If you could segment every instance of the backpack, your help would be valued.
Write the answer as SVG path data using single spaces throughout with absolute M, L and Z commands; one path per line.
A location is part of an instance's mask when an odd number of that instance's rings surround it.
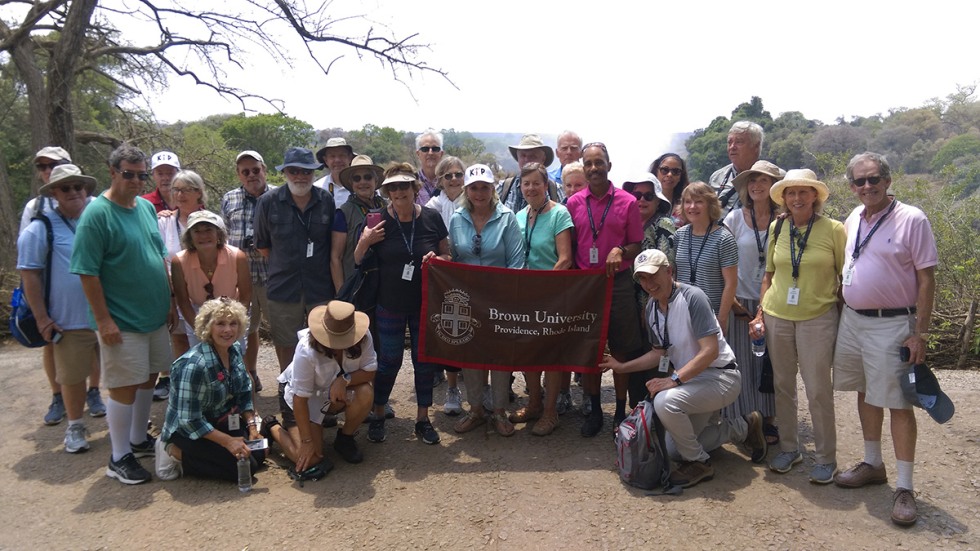
M 21 344 L 26 347 L 35 348 L 49 344 L 42 335 L 37 323 L 24 294 L 23 287 L 23 280 L 19 286 L 13 290 L 11 301 L 11 314 L 9 320 L 9 329 L 13 337 Z M 51 223 L 47 216 L 38 212 L 31 220 L 41 220 L 46 228 L 48 247 L 44 277 L 45 283 L 44 297 L 46 305 L 50 306 L 51 269 L 54 237 Z
M 682 488 L 670 484 L 670 460 L 666 457 L 665 430 L 655 412 L 652 400 L 642 400 L 616 429 L 615 442 L 617 449 L 617 465 L 621 480 L 628 485 L 647 490 L 656 490 L 647 495 L 671 494 L 676 495 L 681 494 Z

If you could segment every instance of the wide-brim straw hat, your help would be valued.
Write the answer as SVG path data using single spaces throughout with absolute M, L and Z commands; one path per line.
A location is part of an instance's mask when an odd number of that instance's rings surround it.
M 750 169 L 742 172 L 733 180 L 733 185 L 737 191 L 745 187 L 753 175 L 761 174 L 771 177 L 774 183 L 779 181 L 785 177 L 786 172 L 773 163 L 763 160 L 759 160 L 754 163 Z
M 375 190 L 379 189 L 382 184 L 383 176 L 383 169 L 379 166 L 375 165 L 370 157 L 362 154 L 354 157 L 350 166 L 345 168 L 340 172 L 339 177 L 340 182 L 346 189 L 351 190 L 353 184 L 350 180 L 354 170 L 360 168 L 369 168 L 374 174 Z
M 342 350 L 349 348 L 359 342 L 369 329 L 369 320 L 367 314 L 356 310 L 353 304 L 335 300 L 313 308 L 308 317 L 308 325 L 315 340 L 329 349 Z
M 783 195 L 785 188 L 792 187 L 809 186 L 814 188 L 818 196 L 818 200 L 822 203 L 826 202 L 829 197 L 829 189 L 826 184 L 818 180 L 814 172 L 808 169 L 793 169 L 786 172 L 785 177 L 770 188 L 770 197 L 776 204 L 781 206 L 784 204 Z
M 518 150 L 543 149 L 546 156 L 544 166 L 547 167 L 551 165 L 554 159 L 554 152 L 552 148 L 544 144 L 540 137 L 536 134 L 526 134 L 521 139 L 519 144 L 514 146 L 508 146 L 511 154 L 515 161 L 518 160 L 517 154 Z M 523 167 L 518 167 L 519 170 Z
M 83 175 L 81 171 L 76 165 L 70 164 L 64 164 L 53 167 L 48 183 L 39 188 L 39 193 L 43 195 L 51 195 L 54 189 L 62 185 L 77 182 L 84 184 L 86 190 L 88 195 L 92 196 L 96 188 L 96 179 L 90 176 Z

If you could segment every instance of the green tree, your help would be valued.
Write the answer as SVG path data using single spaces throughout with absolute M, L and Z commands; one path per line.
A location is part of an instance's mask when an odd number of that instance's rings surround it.
M 362 129 L 352 131 L 347 134 L 347 140 L 357 153 L 369 155 L 375 164 L 383 166 L 391 162 L 412 162 L 414 158 L 414 135 L 403 132 L 390 127 L 381 127 L 371 124 L 367 124 Z M 410 141 L 406 138 L 411 138 L 411 145 L 407 145 Z
M 267 166 L 273 167 L 282 163 L 286 149 L 292 146 L 314 148 L 316 139 L 316 133 L 310 124 L 281 113 L 247 116 L 243 114 L 230 117 L 222 123 L 218 130 L 226 146 L 234 151 L 251 150 L 258 151 L 264 158 Z
M 963 134 L 949 139 L 940 147 L 931 162 L 932 170 L 937 173 L 940 172 L 949 165 L 959 164 L 960 165 L 967 164 L 980 159 L 980 136 L 973 134 Z

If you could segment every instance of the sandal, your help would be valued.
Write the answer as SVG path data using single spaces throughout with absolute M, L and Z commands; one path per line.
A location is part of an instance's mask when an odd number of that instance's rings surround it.
M 763 423 L 763 433 L 765 437 L 767 444 L 771 446 L 778 444 L 780 440 L 778 429 L 778 427 L 772 424 L 768 423 Z
M 533 435 L 540 436 L 545 436 L 551 434 L 559 425 L 559 420 L 557 416 L 552 417 L 543 417 L 535 424 L 531 431 Z
M 471 431 L 480 426 L 486 423 L 486 417 L 482 415 L 477 415 L 470 412 L 460 419 L 454 426 L 454 431 L 458 433 L 465 433 Z
M 511 436 L 515 433 L 515 429 L 512 423 L 503 415 L 491 414 L 490 419 L 494 426 L 495 431 L 501 436 L 507 437 Z
M 543 414 L 542 408 L 533 408 L 526 406 L 513 413 L 508 416 L 508 420 L 512 423 L 525 423 L 529 421 L 540 419 Z

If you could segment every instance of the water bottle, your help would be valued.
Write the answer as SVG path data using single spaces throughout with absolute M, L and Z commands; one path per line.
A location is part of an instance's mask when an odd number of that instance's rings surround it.
M 751 348 L 753 353 L 756 357 L 760 357 L 764 355 L 766 350 L 766 342 L 764 334 L 758 338 L 751 341 Z M 761 333 L 764 326 L 760 323 L 756 323 L 754 327 L 757 333 Z
M 252 481 L 249 458 L 242 456 L 237 460 L 238 485 L 240 492 L 249 492 L 252 488 Z

